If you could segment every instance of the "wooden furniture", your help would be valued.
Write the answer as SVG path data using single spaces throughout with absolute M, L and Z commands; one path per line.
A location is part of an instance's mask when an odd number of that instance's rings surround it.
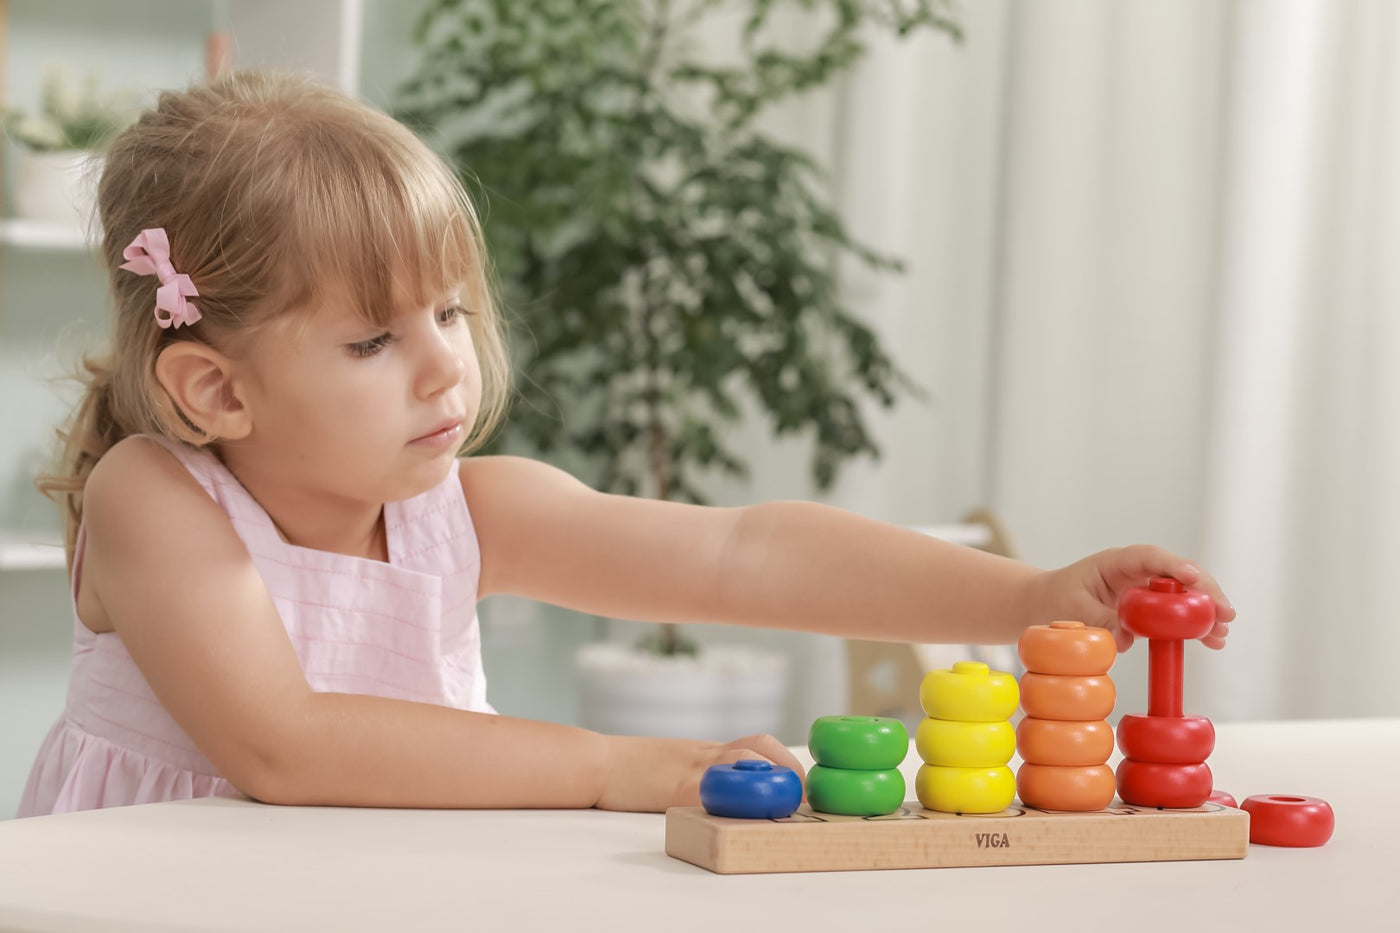
M 518 929 L 714 931 L 740 925 L 788 930 L 924 929 L 1075 931 L 1127 925 L 1137 933 L 1184 930 L 1382 930 L 1400 926 L 1400 899 L 1392 877 L 1400 859 L 1400 810 L 1394 806 L 1390 779 L 1400 765 L 1400 719 L 1217 725 L 1216 784 L 1240 800 L 1260 792 L 1321 796 L 1335 808 L 1337 825 L 1330 843 L 1310 850 L 1250 846 L 1246 858 L 1229 860 L 719 876 L 664 854 L 664 816 L 583 811 L 443 811 L 283 808 L 226 800 L 171 803 L 0 823 L 0 928 L 29 930 L 340 931 Z

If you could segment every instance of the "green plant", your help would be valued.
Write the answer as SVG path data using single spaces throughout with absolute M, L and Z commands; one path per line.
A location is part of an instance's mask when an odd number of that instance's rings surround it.
M 754 402 L 778 435 L 806 433 L 813 437 L 812 470 L 818 488 L 829 488 L 844 460 L 879 453 L 859 409 L 862 395 L 887 407 L 914 385 L 892 362 L 873 332 L 844 305 L 838 286 L 838 262 L 846 253 L 880 270 L 899 270 L 899 262 L 856 243 L 822 195 L 822 174 L 809 156 L 763 132 L 758 119 L 777 102 L 826 85 L 860 60 L 875 29 L 905 34 L 927 26 L 958 37 L 948 0 L 536 0 L 432 0 L 414 32 L 424 58 L 401 90 L 397 115 L 444 146 L 483 206 L 485 232 L 509 307 L 518 315 L 521 383 L 502 442 L 522 441 L 543 455 L 582 456 L 596 486 L 612 491 L 703 503 L 696 476 L 708 470 L 743 476 L 748 464 L 722 436 L 721 424 L 739 419 L 746 399 Z M 699 30 L 723 30 L 733 32 L 730 62 L 715 62 L 700 54 Z M 659 651 L 676 652 L 675 627 L 664 626 Z M 785 39 L 794 32 L 816 35 L 806 46 Z
M 102 95 L 98 93 L 96 79 L 90 75 L 80 87 L 73 85 L 62 70 L 50 70 L 43 81 L 39 113 L 30 116 L 16 110 L 4 110 L 4 126 L 6 134 L 28 148 L 39 152 L 69 150 L 98 151 L 134 119 L 136 109 L 128 94 Z

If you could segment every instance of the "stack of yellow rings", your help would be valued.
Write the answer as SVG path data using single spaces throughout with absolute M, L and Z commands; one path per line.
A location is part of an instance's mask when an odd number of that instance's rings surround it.
M 907 754 L 909 743 L 906 727 L 898 719 L 863 716 L 825 716 L 814 721 L 809 734 L 809 749 L 816 763 L 807 774 L 807 799 L 813 811 L 854 816 L 873 816 L 893 813 L 903 805 L 906 788 L 905 780 L 898 768 Z
M 920 803 L 930 810 L 952 813 L 998 813 L 1008 808 L 1015 796 L 1016 782 L 1008 763 L 1015 751 L 1015 733 L 1009 721 L 1018 706 L 1019 692 L 1015 678 L 979 662 L 956 662 L 951 669 L 930 671 L 922 682 L 920 692 L 921 705 L 926 716 L 915 732 L 915 746 L 924 763 L 916 775 L 915 790 Z

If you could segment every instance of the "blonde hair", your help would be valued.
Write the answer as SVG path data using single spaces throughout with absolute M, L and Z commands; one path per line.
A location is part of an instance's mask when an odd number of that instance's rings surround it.
M 381 327 L 394 315 L 394 276 L 405 275 L 409 297 L 421 306 L 436 300 L 446 289 L 461 287 L 483 376 L 483 406 L 463 450 L 477 448 L 503 419 L 509 384 L 508 358 L 478 220 L 465 190 L 449 167 L 403 125 L 364 103 L 303 77 L 265 72 L 237 72 L 210 85 L 161 94 L 155 106 L 112 142 L 98 189 L 104 260 L 115 308 L 110 353 L 83 359 L 85 393 L 60 436 L 59 469 L 39 480 L 40 489 L 64 507 L 70 564 L 86 478 L 99 459 L 122 438 L 137 433 L 157 434 L 196 447 L 216 443 L 184 419 L 155 376 L 156 357 L 174 340 L 195 340 L 220 348 L 236 347 L 240 338 L 275 317 L 318 301 L 327 282 L 344 288 L 358 314 Z M 165 228 L 175 269 L 190 276 L 199 293 L 192 301 L 203 316 L 192 326 L 162 329 L 154 318 L 156 279 L 121 270 L 122 251 L 144 228 Z

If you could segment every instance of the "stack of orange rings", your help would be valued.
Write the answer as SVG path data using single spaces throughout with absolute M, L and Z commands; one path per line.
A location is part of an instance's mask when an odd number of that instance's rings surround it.
M 1022 802 L 1034 808 L 1069 811 L 1091 811 L 1106 808 L 1115 796 L 1115 773 L 1107 764 L 1114 748 L 1114 732 L 1105 718 L 1111 714 L 1117 694 L 1108 673 L 1116 658 L 1116 646 L 1111 632 L 1076 621 L 1059 621 L 1028 627 L 1018 641 L 1018 653 L 1026 670 L 1020 681 L 1021 705 L 1026 715 L 1016 729 L 1017 748 L 1023 761 L 1017 775 L 1017 789 Z

